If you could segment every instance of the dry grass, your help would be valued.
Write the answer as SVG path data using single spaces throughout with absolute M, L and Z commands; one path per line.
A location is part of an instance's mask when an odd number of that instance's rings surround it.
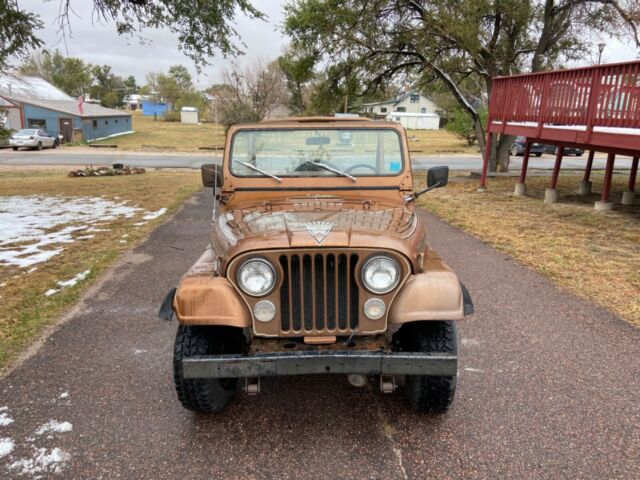
M 145 117 L 139 112 L 132 112 L 132 122 L 134 133 L 108 139 L 94 143 L 117 145 L 119 150 L 152 150 L 151 148 L 144 146 L 161 147 L 153 150 L 165 151 L 202 152 L 199 147 L 223 147 L 225 137 L 223 127 L 209 123 L 197 125 L 189 125 L 178 122 L 167 122 L 159 118 L 155 121 L 153 117 Z
M 602 214 L 593 210 L 593 203 L 599 199 L 597 193 L 585 199 L 574 194 L 579 177 L 561 177 L 559 183 L 560 202 L 554 205 L 546 205 L 542 201 L 549 179 L 540 177 L 527 179 L 527 197 L 515 198 L 512 194 L 516 180 L 512 178 L 490 179 L 488 193 L 477 193 L 478 180 L 469 178 L 424 196 L 420 205 L 450 222 L 459 226 L 530 267 L 549 277 L 554 283 L 611 310 L 635 325 L 640 326 L 640 209 L 638 205 L 627 207 L 616 205 L 614 212 Z M 618 204 L 627 179 L 624 175 L 614 177 L 612 200 Z M 595 176 L 593 191 L 599 193 L 602 182 L 602 176 Z
M 121 218 L 99 226 L 110 231 L 96 234 L 94 238 L 78 241 L 50 260 L 36 265 L 38 269 L 30 273 L 25 269 L 12 266 L 0 265 L 0 285 L 5 284 L 0 290 L 0 368 L 4 366 L 64 310 L 76 301 L 84 290 L 124 251 L 130 249 L 173 212 L 177 210 L 186 198 L 199 189 L 200 185 L 198 172 L 161 171 L 132 176 L 112 177 L 66 178 L 66 172 L 58 171 L 31 171 L 3 172 L 0 176 L 0 196 L 19 195 L 54 195 L 66 197 L 79 196 L 99 196 L 119 202 L 127 200 L 129 204 L 152 212 L 167 207 L 166 214 L 141 226 L 133 225 L 140 220 Z M 53 296 L 45 297 L 44 292 L 51 288 L 56 288 L 56 281 L 67 280 L 88 269 L 92 270 L 89 277 L 75 286 L 63 289 Z
M 419 155 L 432 155 L 448 153 L 465 154 L 472 154 L 479 155 L 479 151 L 477 146 L 468 146 L 467 142 L 445 130 L 407 130 L 407 135 L 409 138 L 409 147 L 412 153 Z
M 139 112 L 133 112 L 132 121 L 134 133 L 108 139 L 94 143 L 117 145 L 119 150 L 127 151 L 146 150 L 190 152 L 203 152 L 199 147 L 224 147 L 225 136 L 223 127 L 209 123 L 198 125 L 184 125 L 179 122 L 166 122 L 161 119 L 155 120 L 151 117 L 145 117 Z M 447 153 L 468 154 L 479 154 L 477 146 L 469 147 L 465 141 L 445 130 L 432 131 L 424 130 L 408 130 L 409 146 L 412 152 L 421 155 L 431 155 Z

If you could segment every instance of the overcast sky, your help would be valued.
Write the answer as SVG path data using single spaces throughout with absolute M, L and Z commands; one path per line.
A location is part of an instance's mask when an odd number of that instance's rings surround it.
M 64 52 L 68 51 L 69 56 L 78 57 L 92 64 L 106 64 L 112 66 L 112 71 L 121 76 L 134 75 L 140 84 L 145 83 L 146 74 L 151 71 L 166 71 L 171 65 L 182 64 L 190 70 L 198 87 L 205 88 L 219 79 L 221 66 L 226 61 L 220 56 L 211 60 L 212 65 L 204 68 L 202 74 L 198 75 L 192 61 L 179 51 L 177 37 L 167 30 L 146 30 L 142 36 L 149 43 L 141 44 L 138 37 L 119 36 L 116 32 L 114 23 L 100 23 L 92 22 L 93 1 L 87 0 L 71 0 L 71 6 L 77 15 L 71 15 L 70 20 L 72 32 L 71 37 L 67 37 L 66 46 L 62 39 L 57 22 L 59 0 L 21 0 L 19 4 L 21 8 L 39 14 L 46 27 L 38 33 L 48 49 L 57 48 Z M 281 6 L 286 0 L 258 0 L 253 3 L 259 10 L 268 15 L 267 21 L 249 19 L 240 14 L 235 18 L 235 27 L 246 46 L 246 55 L 235 60 L 241 65 L 255 58 L 275 59 L 289 42 L 277 29 L 283 18 Z
M 92 22 L 93 1 L 87 0 L 72 0 L 71 5 L 76 14 L 70 17 L 72 32 L 64 45 L 57 22 L 59 0 L 22 0 L 18 3 L 22 9 L 38 13 L 46 26 L 39 34 L 48 48 L 55 48 L 93 64 L 111 64 L 114 73 L 121 76 L 134 75 L 140 84 L 145 83 L 146 74 L 151 71 L 166 71 L 173 64 L 183 64 L 192 72 L 196 85 L 202 89 L 219 80 L 221 68 L 227 61 L 220 57 L 211 60 L 212 66 L 207 67 L 198 75 L 192 61 L 179 51 L 177 37 L 166 30 L 151 30 L 144 32 L 143 36 L 148 42 L 142 45 L 137 37 L 118 36 L 113 23 L 107 24 Z M 236 29 L 246 46 L 246 55 L 235 60 L 242 65 L 256 58 L 275 59 L 289 40 L 279 32 L 278 27 L 283 19 L 282 6 L 287 0 L 255 0 L 254 5 L 268 16 L 268 21 L 252 20 L 240 15 L 235 19 Z M 597 59 L 597 43 L 604 40 L 607 45 L 603 55 L 603 63 L 633 60 L 639 58 L 639 52 L 628 43 L 620 42 L 610 39 L 594 38 L 593 62 Z

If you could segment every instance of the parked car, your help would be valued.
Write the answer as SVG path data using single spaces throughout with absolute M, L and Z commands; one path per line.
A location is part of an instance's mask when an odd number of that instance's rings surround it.
M 364 387 L 370 380 L 384 392 L 403 391 L 410 405 L 418 411 L 445 412 L 454 398 L 457 370 L 456 322 L 473 313 L 473 305 L 468 291 L 428 242 L 428 231 L 424 216 L 418 214 L 415 200 L 421 195 L 448 184 L 448 167 L 433 167 L 426 173 L 426 187 L 416 188 L 412 177 L 405 129 L 397 123 L 348 118 L 324 117 L 319 118 L 275 120 L 230 127 L 222 164 L 202 166 L 203 186 L 213 188 L 215 201 L 208 248 L 175 288 L 171 289 L 161 307 L 160 318 L 178 320 L 173 362 L 175 387 L 182 406 L 193 411 L 216 412 L 223 409 L 241 387 L 254 396 L 260 389 L 260 377 L 311 374 L 345 374 L 352 386 Z
M 563 155 L 571 155 L 582 156 L 584 153 L 584 149 L 573 147 L 564 147 L 563 151 Z M 558 145 L 544 145 L 545 149 L 545 153 L 553 154 L 557 154 Z
M 510 150 L 511 156 L 523 156 L 525 151 L 526 137 L 519 136 L 514 143 Z M 530 154 L 540 157 L 544 152 L 544 145 L 539 143 L 532 143 L 531 145 Z
M 42 148 L 56 148 L 58 144 L 57 138 L 53 135 L 41 129 L 23 129 L 11 135 L 9 143 L 14 151 L 18 150 L 20 148 L 29 148 L 38 150 L 42 150 Z

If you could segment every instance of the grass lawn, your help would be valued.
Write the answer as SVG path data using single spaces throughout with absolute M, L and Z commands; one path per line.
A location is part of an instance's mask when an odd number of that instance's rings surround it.
M 65 171 L 26 170 L 3 172 L 0 176 L 0 208 L 0 220 L 18 212 L 6 207 L 9 201 L 17 201 L 27 205 L 34 201 L 35 196 L 68 205 L 74 200 L 85 202 L 84 211 L 80 208 L 69 219 L 60 217 L 59 224 L 34 234 L 30 241 L 25 235 L 20 241 L 0 244 L 0 258 L 10 249 L 20 249 L 49 235 L 78 224 L 77 218 L 102 200 L 114 205 L 141 208 L 130 217 L 102 215 L 101 220 L 86 229 L 72 232 L 73 242 L 41 246 L 45 252 L 61 247 L 63 251 L 46 261 L 23 267 L 0 262 L 0 368 L 5 366 L 67 308 L 77 300 L 85 289 L 123 252 L 132 248 L 156 226 L 180 207 L 185 200 L 200 188 L 199 172 L 153 171 L 140 175 L 109 177 L 68 178 Z M 61 286 L 57 282 L 68 281 L 87 270 L 89 274 L 74 285 Z M 46 208 L 40 218 L 46 223 L 51 218 Z M 4 228 L 20 231 L 11 221 Z M 24 217 L 29 216 L 32 222 L 36 216 L 25 212 Z M 45 296 L 48 290 L 57 290 L 53 295 Z
M 407 135 L 409 139 L 409 148 L 412 153 L 416 155 L 459 154 L 470 154 L 481 155 L 477 145 L 469 147 L 466 141 L 443 129 L 440 130 L 407 130 Z
M 104 144 L 117 145 L 119 150 L 129 151 L 134 150 L 180 151 L 187 152 L 204 152 L 199 147 L 224 147 L 224 128 L 210 123 L 195 125 L 189 125 L 178 122 L 167 122 L 159 118 L 155 121 L 153 117 L 145 117 L 139 112 L 132 112 L 132 123 L 135 133 L 120 136 L 96 142 L 98 144 Z
M 640 211 L 638 205 L 625 207 L 619 205 L 621 193 L 625 188 L 628 176 L 614 176 L 612 200 L 617 203 L 613 212 L 602 214 L 593 210 L 593 203 L 600 198 L 596 193 L 586 199 L 574 195 L 580 177 L 560 177 L 559 184 L 560 202 L 554 205 L 546 205 L 542 201 L 549 179 L 537 177 L 527 179 L 527 197 L 512 197 L 516 178 L 489 179 L 489 190 L 485 193 L 477 193 L 478 178 L 469 178 L 451 183 L 446 187 L 429 193 L 420 200 L 420 205 L 451 223 L 460 227 L 526 265 L 549 277 L 554 283 L 584 298 L 595 302 L 619 315 L 636 326 L 640 326 Z M 594 176 L 593 192 L 599 192 L 602 184 L 602 176 Z
M 155 120 L 151 117 L 145 117 L 139 112 L 133 112 L 132 122 L 135 133 L 120 136 L 96 142 L 96 144 L 118 145 L 118 150 L 129 151 L 144 150 L 195 152 L 203 152 L 199 147 L 223 147 L 225 138 L 223 126 L 208 123 L 199 125 L 184 125 L 179 122 L 166 122 L 161 119 Z M 465 141 L 445 130 L 432 131 L 422 130 L 408 130 L 409 146 L 413 154 L 430 155 L 447 153 L 468 154 L 479 154 L 477 146 L 469 147 Z

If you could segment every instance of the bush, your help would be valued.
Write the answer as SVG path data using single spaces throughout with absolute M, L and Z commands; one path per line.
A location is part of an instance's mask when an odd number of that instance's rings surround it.
M 250 105 L 245 102 L 236 101 L 227 103 L 220 113 L 220 124 L 223 125 L 226 132 L 230 126 L 240 123 L 251 123 L 260 121 L 261 119 Z
M 467 144 L 471 146 L 477 142 L 477 137 L 471 117 L 465 110 L 460 108 L 455 110 L 454 110 L 445 126 L 446 130 L 466 140 Z M 482 123 L 486 122 L 487 114 L 486 109 L 481 109 L 479 113 Z
M 167 111 L 164 116 L 164 121 L 171 122 L 177 122 L 181 121 L 181 116 L 179 111 Z

